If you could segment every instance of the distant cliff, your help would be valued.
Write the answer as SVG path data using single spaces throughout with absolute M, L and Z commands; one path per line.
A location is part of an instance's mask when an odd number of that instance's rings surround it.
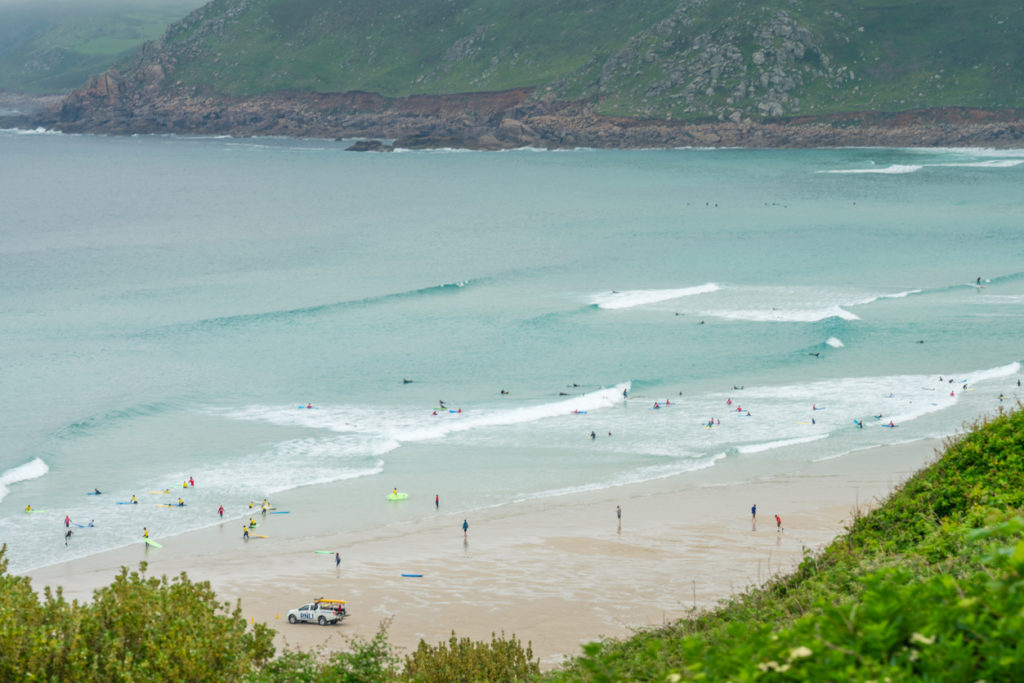
M 981 8 L 950 0 L 905 0 L 891 3 L 808 0 L 421 0 L 413 4 L 399 0 L 213 0 L 66 99 L 51 124 L 66 131 L 214 133 L 396 138 L 402 146 L 452 145 L 494 149 L 522 145 L 627 147 L 648 146 L 995 145 L 1024 145 L 1024 40 L 1024 8 L 1015 0 L 992 0 Z

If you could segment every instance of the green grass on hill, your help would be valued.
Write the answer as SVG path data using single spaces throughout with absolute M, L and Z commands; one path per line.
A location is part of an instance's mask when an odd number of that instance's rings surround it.
M 162 47 L 167 62 L 174 65 L 174 78 L 167 80 L 242 96 L 286 89 L 332 92 L 360 90 L 391 96 L 495 91 L 532 86 L 536 97 L 591 100 L 599 113 L 636 117 L 686 119 L 836 114 L 862 110 L 899 111 L 928 107 L 1018 108 L 1024 105 L 1024 5 L 1014 0 L 991 0 L 982 7 L 953 0 L 425 0 L 412 3 L 400 0 L 216 0 L 172 29 Z

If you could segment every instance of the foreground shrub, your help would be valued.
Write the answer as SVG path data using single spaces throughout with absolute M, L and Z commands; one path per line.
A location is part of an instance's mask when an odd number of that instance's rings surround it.
M 507 640 L 503 632 L 500 637 L 492 634 L 491 642 L 473 641 L 467 638 L 458 639 L 453 632 L 448 642 L 432 646 L 421 640 L 415 652 L 406 657 L 404 674 L 407 679 L 424 683 L 437 683 L 490 681 L 494 682 L 526 680 L 540 673 L 539 660 L 533 661 L 532 644 L 528 643 L 525 649 L 515 635 Z

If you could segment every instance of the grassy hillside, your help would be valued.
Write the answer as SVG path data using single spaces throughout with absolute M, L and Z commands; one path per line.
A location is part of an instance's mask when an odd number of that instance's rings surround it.
M 325 92 L 366 91 L 391 96 L 476 92 L 535 87 L 535 98 L 591 99 L 601 114 L 683 119 L 744 118 L 829 114 L 862 110 L 899 111 L 930 107 L 1016 108 L 1024 105 L 1024 7 L 1018 0 L 992 0 L 980 6 L 953 0 L 417 0 L 215 0 L 170 29 L 165 39 L 133 65 L 160 62 L 169 85 L 199 86 L 232 95 L 250 95 L 285 89 Z
M 67 92 L 82 85 L 90 75 L 102 72 L 146 41 L 161 36 L 168 24 L 181 18 L 189 11 L 202 4 L 202 0 L 109 0 L 97 3 L 75 2 L 71 0 L 16 1 L 0 4 L 0 91 L 38 94 Z

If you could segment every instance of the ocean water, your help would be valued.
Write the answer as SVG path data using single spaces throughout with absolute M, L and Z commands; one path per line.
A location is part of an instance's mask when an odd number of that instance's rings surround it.
M 158 538 L 217 523 L 216 508 L 223 503 L 232 518 L 248 514 L 248 501 L 283 496 L 298 506 L 310 484 L 330 483 L 337 497 L 337 529 L 364 529 L 432 513 L 435 492 L 451 513 L 712 469 L 724 459 L 745 459 L 754 471 L 785 471 L 813 459 L 856 456 L 871 446 L 948 435 L 987 414 L 1016 405 L 1024 326 L 1024 151 L 935 149 L 569 151 L 345 153 L 346 142 L 150 136 L 113 138 L 9 130 L 0 132 L 0 529 L 13 571 L 22 571 L 137 542 L 144 525 Z M 411 494 L 400 508 L 383 500 L 394 486 Z M 64 546 L 63 516 L 84 527 Z M 158 507 L 182 495 L 186 508 Z M 140 505 L 116 505 L 135 494 Z

